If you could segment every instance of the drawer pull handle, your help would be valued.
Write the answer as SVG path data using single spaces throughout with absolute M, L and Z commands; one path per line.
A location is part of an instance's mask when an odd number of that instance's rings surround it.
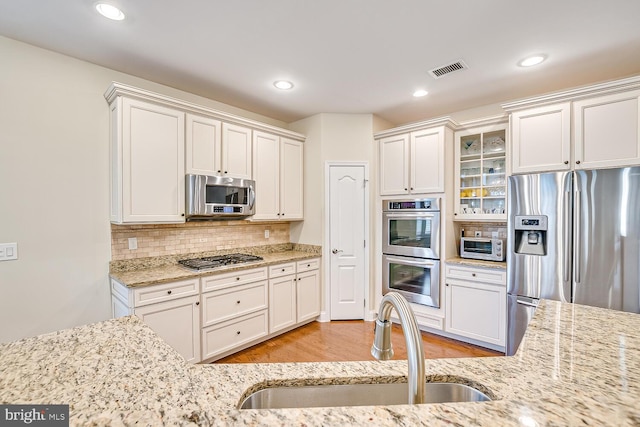
M 166 292 L 168 293 L 166 294 L 170 294 L 169 295 L 173 292 L 170 290 Z
M 236 334 L 239 335 L 242 333 L 239 331 L 237 331 Z

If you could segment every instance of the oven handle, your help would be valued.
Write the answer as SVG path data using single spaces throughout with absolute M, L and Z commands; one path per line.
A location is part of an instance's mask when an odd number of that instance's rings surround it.
M 438 216 L 439 216 L 439 212 L 422 212 L 418 213 L 384 213 L 385 218 L 434 218 Z
M 437 261 L 426 260 L 422 261 L 415 261 L 409 260 L 402 258 L 394 258 L 389 256 L 385 256 L 385 259 L 390 262 L 393 262 L 401 264 L 407 264 L 420 266 L 431 267 L 435 267 Z

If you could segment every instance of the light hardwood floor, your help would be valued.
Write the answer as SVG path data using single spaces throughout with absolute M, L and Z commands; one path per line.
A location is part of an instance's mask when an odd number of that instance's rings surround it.
M 213 363 L 263 363 L 296 362 L 351 361 L 374 360 L 370 353 L 373 337 L 374 322 L 354 321 L 333 321 L 325 323 L 314 322 L 219 360 Z M 499 356 L 504 354 L 480 347 L 432 334 L 421 332 L 426 358 L 446 358 Z M 406 359 L 406 345 L 401 326 L 394 324 L 392 328 L 392 341 L 395 355 L 393 359 Z

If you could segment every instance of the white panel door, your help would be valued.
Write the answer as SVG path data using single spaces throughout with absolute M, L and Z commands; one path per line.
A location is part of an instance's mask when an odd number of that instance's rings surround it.
M 251 173 L 252 155 L 251 151 L 252 142 L 252 129 L 226 123 L 223 123 L 222 130 L 222 175 L 236 178 L 251 179 Z
M 274 135 L 258 131 L 254 131 L 253 136 L 253 178 L 256 182 L 256 191 L 255 214 L 252 218 L 256 220 L 273 219 L 280 219 L 280 138 Z
M 190 114 L 186 114 L 186 173 L 205 175 L 217 175 L 221 173 L 221 122 L 211 118 Z
M 364 248 L 365 240 L 365 180 L 364 166 L 340 166 L 332 165 L 330 169 L 329 207 L 330 217 L 329 223 L 331 256 L 330 261 L 330 316 L 332 320 L 349 319 L 364 319 L 365 290 L 369 287 L 364 282 L 365 252 Z

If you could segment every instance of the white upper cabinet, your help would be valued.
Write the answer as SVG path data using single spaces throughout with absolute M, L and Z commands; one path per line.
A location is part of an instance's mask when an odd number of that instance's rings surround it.
M 380 195 L 392 195 L 438 193 L 445 191 L 445 146 L 448 139 L 452 139 L 452 132 L 445 126 L 431 126 L 409 132 L 385 136 L 385 131 L 378 135 L 383 136 L 378 139 L 379 146 L 380 182 Z
M 264 132 L 255 131 L 253 135 L 253 178 L 256 182 L 256 212 L 252 219 L 256 220 L 303 220 L 303 144 L 299 141 L 277 136 Z
M 571 166 L 571 106 L 569 102 L 546 106 L 515 112 L 511 115 L 512 137 L 512 173 L 527 173 L 554 170 L 568 170 Z
M 380 154 L 380 195 L 408 194 L 409 190 L 409 134 L 404 134 L 381 139 L 379 143 Z
M 258 184 L 258 197 L 266 196 L 262 207 L 265 218 L 286 216 L 291 219 L 302 219 L 302 143 L 305 135 L 218 111 L 113 81 L 104 95 L 110 107 L 111 222 L 116 224 L 131 223 L 179 223 L 185 221 L 185 174 L 193 174 L 252 179 L 253 133 L 271 136 L 272 145 L 260 144 L 261 156 L 266 162 L 258 170 L 262 183 Z M 269 207 L 269 193 L 277 194 L 273 202 L 279 208 Z M 284 188 L 286 198 L 279 188 Z M 264 192 L 259 191 L 263 184 Z
M 523 173 L 630 166 L 640 164 L 640 77 L 626 79 L 604 83 L 505 104 L 502 107 L 511 112 L 512 173 Z
M 111 221 L 115 223 L 143 223 L 148 222 L 159 223 L 184 222 L 185 201 L 184 196 L 185 169 L 184 164 L 185 140 L 185 114 L 181 111 L 141 100 L 119 97 L 111 105 Z
M 614 167 L 640 164 L 640 90 L 626 92 L 578 101 L 574 104 L 575 149 L 575 169 L 584 169 Z
M 221 175 L 222 171 L 221 150 L 222 152 L 221 135 L 221 122 L 212 118 L 191 114 L 186 114 L 186 173 L 202 175 Z
M 222 162 L 220 176 L 228 176 L 236 178 L 251 179 L 252 145 L 252 129 L 232 124 L 223 123 L 222 128 Z

